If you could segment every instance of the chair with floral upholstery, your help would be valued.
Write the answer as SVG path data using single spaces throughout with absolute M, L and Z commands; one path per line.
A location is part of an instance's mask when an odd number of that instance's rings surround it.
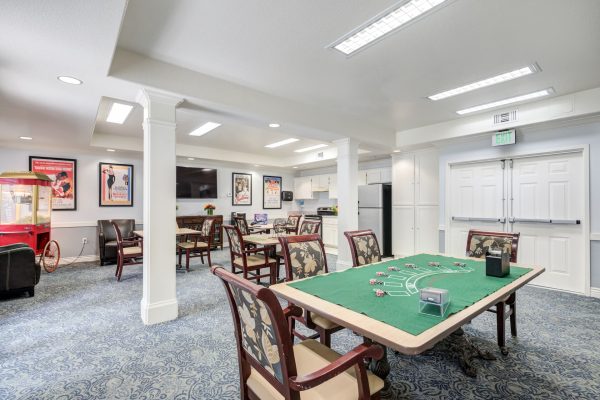
M 243 236 L 247 235 L 259 233 L 262 233 L 266 231 L 264 228 L 259 228 L 249 227 L 249 226 L 245 217 L 238 216 L 234 216 L 233 219 L 235 226 L 239 228 Z
M 281 399 L 296 400 L 305 399 L 379 399 L 379 392 L 385 383 L 379 378 L 366 370 L 365 359 L 380 359 L 383 355 L 382 347 L 376 345 L 361 344 L 343 356 L 316 341 L 309 339 L 294 345 L 292 339 L 287 332 L 287 318 L 301 315 L 302 311 L 293 305 L 283 309 L 274 293 L 270 290 L 242 279 L 218 266 L 214 266 L 211 271 L 222 280 L 233 317 L 238 353 L 240 384 L 240 398 L 268 400 Z
M 320 235 L 315 234 L 309 235 L 280 237 L 279 240 L 282 248 L 281 252 L 284 258 L 286 273 L 286 281 L 291 281 L 327 273 L 328 272 L 326 255 Z M 298 321 L 318 333 L 309 338 L 319 337 L 322 344 L 330 346 L 331 338 L 331 334 L 342 329 L 342 327 L 327 319 L 313 312 L 309 312 L 305 310 L 302 316 L 296 317 L 295 315 L 290 321 L 290 333 L 292 337 L 296 336 L 303 340 L 308 338 L 299 332 L 295 330 L 295 321 Z
M 296 234 L 298 234 L 299 224 L 302 216 L 300 215 L 291 215 L 293 216 L 288 216 L 286 227 L 286 229 L 287 233 Z
M 179 265 L 181 265 L 183 252 L 185 252 L 186 256 L 186 271 L 189 272 L 190 258 L 195 257 L 200 257 L 203 264 L 204 262 L 204 255 L 208 256 L 207 257 L 209 268 L 212 264 L 211 259 L 211 252 L 213 233 L 213 225 L 215 220 L 212 218 L 206 218 L 200 227 L 195 226 L 194 228 L 200 228 L 200 233 L 196 234 L 189 234 L 185 236 L 185 239 L 177 244 L 179 259 Z
M 376 235 L 372 230 L 361 230 L 357 231 L 348 231 L 344 233 L 349 243 L 353 261 L 353 267 L 380 262 L 381 260 L 381 254 L 380 249 Z
M 255 279 L 258 284 L 261 278 L 268 277 L 271 284 L 275 283 L 275 269 L 278 262 L 269 256 L 270 251 L 270 247 L 256 247 L 252 249 L 247 248 L 244 242 L 243 236 L 238 227 L 227 225 L 222 226 L 226 231 L 229 240 L 231 259 L 231 269 L 232 273 L 241 273 L 246 280 L 250 277 Z M 261 274 L 262 268 L 267 268 L 269 272 L 265 274 Z M 256 254 L 262 252 L 264 254 Z
M 319 233 L 319 230 L 321 226 L 321 222 L 317 221 L 308 220 L 304 220 L 302 223 L 298 232 L 299 235 L 315 234 Z
M 488 250 L 502 250 L 509 253 L 511 262 L 517 262 L 517 252 L 520 233 L 494 232 L 470 230 L 468 234 L 466 250 L 466 256 L 477 258 L 485 258 L 486 254 Z M 487 310 L 496 314 L 497 325 L 498 345 L 504 355 L 509 354 L 505 344 L 505 320 L 510 317 L 510 322 L 511 336 L 517 337 L 516 312 L 516 293 L 513 293 L 494 306 L 496 307 Z

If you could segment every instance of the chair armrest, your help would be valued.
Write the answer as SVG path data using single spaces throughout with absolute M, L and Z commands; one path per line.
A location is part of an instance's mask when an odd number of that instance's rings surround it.
M 134 245 L 143 244 L 143 238 L 139 238 L 137 239 L 123 240 L 122 243 L 124 245 Z
M 244 253 L 248 254 L 255 253 L 263 251 L 268 252 L 266 251 L 270 251 L 272 246 L 266 246 L 259 248 L 259 247 L 252 249 L 248 249 L 244 250 Z
M 373 345 L 361 344 L 342 356 L 332 363 L 312 373 L 299 377 L 298 376 L 289 378 L 290 387 L 294 390 L 299 391 L 307 390 L 319 385 L 326 381 L 335 377 L 353 366 L 357 365 L 361 375 L 357 374 L 357 379 L 359 382 L 366 382 L 366 372 L 363 359 L 370 358 L 377 360 L 383 357 L 383 349 L 377 345 Z
M 302 316 L 303 310 L 299 307 L 293 304 L 291 304 L 287 306 L 289 307 L 284 308 L 283 311 L 286 320 L 292 317 L 298 317 Z

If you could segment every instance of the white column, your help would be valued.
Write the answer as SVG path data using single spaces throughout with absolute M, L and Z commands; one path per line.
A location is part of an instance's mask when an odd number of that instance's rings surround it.
M 346 238 L 344 232 L 358 229 L 358 143 L 355 139 L 346 138 L 334 141 L 338 149 L 337 162 L 338 209 L 338 247 L 337 270 L 344 269 L 352 267 L 352 259 L 348 243 Z
M 178 315 L 178 304 L 176 294 L 176 276 L 175 265 L 176 239 L 175 235 L 176 223 L 176 107 L 183 100 L 145 89 L 138 94 L 138 101 L 144 108 L 143 128 L 144 132 L 143 193 L 143 228 L 144 232 L 143 293 L 141 304 L 141 317 L 144 323 L 148 325 L 176 319 Z

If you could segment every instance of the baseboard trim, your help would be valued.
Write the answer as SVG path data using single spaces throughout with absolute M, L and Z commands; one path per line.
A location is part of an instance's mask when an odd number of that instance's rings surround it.
M 62 257 L 59 261 L 59 266 L 73 263 L 88 262 L 95 262 L 99 261 L 99 256 L 97 255 L 81 255 L 83 256 L 75 257 Z
M 591 297 L 600 298 L 600 288 L 591 287 L 590 294 Z
M 169 321 L 176 319 L 178 316 L 178 302 L 176 298 L 149 304 L 145 303 L 143 298 L 141 302 L 141 316 L 142 320 L 145 325 L 151 325 Z

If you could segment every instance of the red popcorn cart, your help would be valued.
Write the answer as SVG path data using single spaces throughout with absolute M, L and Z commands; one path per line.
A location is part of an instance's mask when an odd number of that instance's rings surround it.
M 0 246 L 4 246 L 19 243 L 24 243 L 30 246 L 40 258 L 40 263 L 47 272 L 53 272 L 57 267 L 60 256 L 60 249 L 57 242 L 51 239 L 51 213 L 52 201 L 51 180 L 47 175 L 33 172 L 6 172 L 0 174 Z

